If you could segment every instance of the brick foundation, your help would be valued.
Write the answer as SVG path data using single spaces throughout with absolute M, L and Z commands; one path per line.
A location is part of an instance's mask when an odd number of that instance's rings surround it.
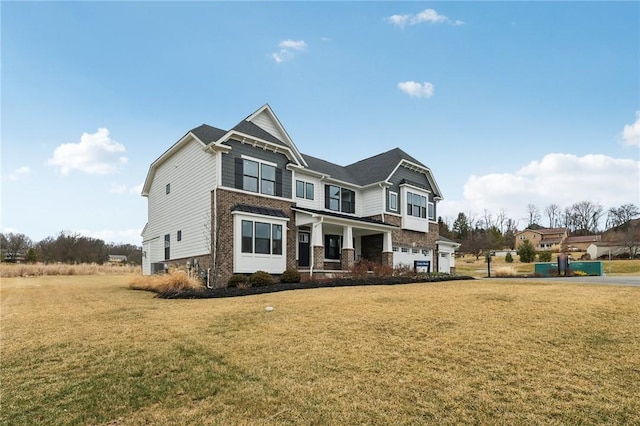
M 355 251 L 356 250 L 352 249 L 343 248 L 342 250 L 341 257 L 341 266 L 342 270 L 351 270 L 355 263 Z

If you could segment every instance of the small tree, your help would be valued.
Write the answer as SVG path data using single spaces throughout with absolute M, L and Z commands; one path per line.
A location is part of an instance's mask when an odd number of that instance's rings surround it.
M 512 263 L 513 261 L 514 260 L 512 255 L 511 252 L 507 252 L 507 254 L 505 256 L 505 262 L 508 263 Z
M 542 262 L 551 262 L 552 254 L 552 252 L 548 250 L 544 251 L 541 251 L 538 255 L 539 261 Z
M 529 240 L 525 240 L 519 247 L 517 251 L 521 262 L 528 263 L 535 261 L 536 251 L 533 245 Z

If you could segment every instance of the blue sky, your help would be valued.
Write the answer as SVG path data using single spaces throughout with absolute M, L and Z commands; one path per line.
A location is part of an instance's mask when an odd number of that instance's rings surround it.
M 37 2 L 1 2 L 2 232 L 22 232 L 37 241 L 65 229 L 114 242 L 141 243 L 140 232 L 146 221 L 146 200 L 139 193 L 150 163 L 188 131 L 202 123 L 228 129 L 268 102 L 301 152 L 344 165 L 398 146 L 431 168 L 445 197 L 437 214 L 452 219 L 459 212 L 501 211 L 523 224 L 528 202 L 542 210 L 552 202 L 564 207 L 587 198 L 607 208 L 640 201 L 640 2 Z

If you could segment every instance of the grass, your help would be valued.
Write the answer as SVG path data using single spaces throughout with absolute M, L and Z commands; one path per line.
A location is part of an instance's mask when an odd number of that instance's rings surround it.
M 130 280 L 129 287 L 135 290 L 144 290 L 153 291 L 159 293 L 171 292 L 187 290 L 193 290 L 197 291 L 204 290 L 204 284 L 198 279 L 188 275 L 185 271 L 179 270 L 174 270 L 167 274 L 145 275 L 137 275 Z
M 128 290 L 131 275 L 68 277 L 53 276 L 3 279 L 1 292 L 2 348 L 2 404 L 0 423 L 16 425 L 47 424 L 106 424 L 110 425 L 179 424 L 640 424 L 640 288 L 567 284 L 551 280 L 510 283 L 506 279 L 392 286 L 354 287 L 292 291 L 232 299 L 168 300 L 154 298 L 152 293 Z
M 95 264 L 81 264 L 75 265 L 58 263 L 54 264 L 46 264 L 42 263 L 30 264 L 17 264 L 2 262 L 0 265 L 0 277 L 5 278 L 56 275 L 91 275 L 114 274 L 130 274 L 140 272 L 141 268 L 140 266 L 106 264 L 101 265 Z
M 486 259 L 481 256 L 477 261 L 474 256 L 467 255 L 461 258 L 456 258 L 456 274 L 461 275 L 466 275 L 478 278 L 487 276 L 487 268 Z M 510 264 L 505 262 L 504 257 L 492 257 L 491 268 L 493 276 L 495 271 L 502 271 L 506 276 L 522 274 L 531 275 L 534 273 L 534 263 L 525 263 L 519 262 L 516 255 L 514 261 Z M 632 260 L 603 260 L 604 272 L 608 275 L 640 275 L 640 259 Z M 581 253 L 571 254 L 574 259 L 580 258 Z M 557 261 L 555 253 L 551 261 Z

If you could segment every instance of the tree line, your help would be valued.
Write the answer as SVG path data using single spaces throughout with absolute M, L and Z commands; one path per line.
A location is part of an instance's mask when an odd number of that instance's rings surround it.
M 527 204 L 527 217 L 523 218 L 526 223 L 525 228 L 533 229 L 562 227 L 567 229 L 568 235 L 573 236 L 596 235 L 603 231 L 624 226 L 631 220 L 640 216 L 640 208 L 632 203 L 625 204 L 619 207 L 612 207 L 606 210 L 601 204 L 591 201 L 580 201 L 564 208 L 554 203 L 546 205 L 542 211 L 533 204 Z M 471 253 L 478 257 L 487 250 L 515 249 L 515 233 L 518 232 L 519 221 L 508 217 L 503 209 L 496 214 L 485 209 L 482 214 L 460 212 L 454 220 L 447 218 L 438 217 L 439 235 L 461 243 L 460 252 Z M 604 222 L 604 229 L 600 228 Z
M 116 243 L 106 243 L 102 240 L 67 231 L 61 231 L 56 237 L 48 237 L 38 242 L 33 242 L 27 235 L 19 233 L 0 233 L 0 245 L 2 252 L 1 261 L 16 261 L 54 263 L 60 262 L 72 264 L 85 263 L 93 263 L 102 264 L 108 262 L 109 255 L 126 255 L 128 264 L 140 265 L 142 261 L 142 248 L 131 244 Z

